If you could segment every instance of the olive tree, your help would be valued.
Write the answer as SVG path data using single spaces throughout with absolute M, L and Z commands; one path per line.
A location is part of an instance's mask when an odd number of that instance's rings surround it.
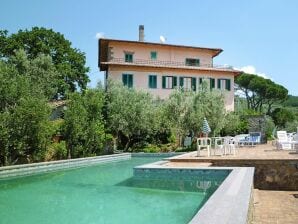
M 204 116 L 207 119 L 212 131 L 214 135 L 219 133 L 222 128 L 223 128 L 225 119 L 225 113 L 226 113 L 224 105 L 223 94 L 216 91 L 212 91 L 208 88 L 204 88 L 204 82 L 203 84 L 203 88 L 196 92 L 184 91 L 182 89 L 178 89 L 171 94 L 168 100 L 165 101 L 165 108 L 166 118 L 170 124 L 174 133 L 178 135 L 180 144 L 182 143 L 182 138 L 186 135 L 191 131 L 195 135 L 202 131 L 202 127 Z
M 102 152 L 105 139 L 105 133 L 103 117 L 104 99 L 104 92 L 100 89 L 90 89 L 83 93 L 71 93 L 67 102 L 67 108 L 65 112 L 64 119 L 64 135 L 66 142 L 68 153 L 68 158 L 79 157 L 92 156 L 101 154 Z
M 154 114 L 155 109 L 152 97 L 149 93 L 138 91 L 132 88 L 128 88 L 116 82 L 109 81 L 107 91 L 107 125 L 110 131 L 113 135 L 117 144 L 121 142 L 121 136 L 125 138 L 124 150 L 128 150 L 134 143 L 141 139 L 145 138 L 153 132 L 157 130 L 156 129 Z

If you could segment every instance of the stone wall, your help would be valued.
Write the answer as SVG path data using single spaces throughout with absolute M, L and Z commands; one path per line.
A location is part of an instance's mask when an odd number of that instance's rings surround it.
M 213 166 L 228 166 L 251 167 L 255 167 L 254 182 L 255 188 L 266 190 L 289 190 L 298 191 L 298 159 L 290 159 L 284 160 L 280 159 L 280 160 L 276 159 L 268 160 L 237 160 L 212 160 Z

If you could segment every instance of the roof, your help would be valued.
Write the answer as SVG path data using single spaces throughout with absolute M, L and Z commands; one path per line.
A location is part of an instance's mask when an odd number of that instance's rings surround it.
M 130 43 L 142 45 L 147 45 L 164 46 L 178 48 L 189 48 L 196 49 L 207 50 L 214 51 L 214 53 L 213 57 L 217 56 L 219 54 L 223 51 L 221 48 L 213 48 L 201 47 L 185 45 L 165 44 L 167 43 L 148 42 L 136 41 L 129 40 L 125 40 L 111 39 L 103 38 L 98 40 L 101 42 L 113 42 L 126 43 Z
M 180 45 L 168 44 L 164 43 L 146 42 L 136 41 L 126 40 L 110 39 L 104 38 L 102 38 L 97 41 L 99 41 L 98 48 L 99 55 L 98 60 L 99 58 L 98 65 L 100 68 L 100 62 L 106 62 L 107 60 L 108 54 L 107 56 L 108 49 L 108 45 L 110 42 L 134 44 L 141 45 L 149 45 L 165 47 L 181 48 L 196 49 L 211 51 L 212 53 L 212 57 L 214 57 L 220 54 L 223 50 L 219 48 L 214 48 L 200 47 L 194 46 Z

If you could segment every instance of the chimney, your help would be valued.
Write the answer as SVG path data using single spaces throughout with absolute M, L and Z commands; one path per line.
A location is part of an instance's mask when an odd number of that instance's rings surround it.
M 144 25 L 139 25 L 139 40 L 140 42 L 144 42 Z

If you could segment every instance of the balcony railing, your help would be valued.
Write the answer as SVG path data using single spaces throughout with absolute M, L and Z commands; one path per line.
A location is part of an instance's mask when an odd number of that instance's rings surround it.
M 200 65 L 199 66 L 195 65 L 186 65 L 185 62 L 171 61 L 151 60 L 137 59 L 133 59 L 133 61 L 125 61 L 125 59 L 123 58 L 113 58 L 108 61 L 109 62 L 113 63 L 128 64 L 140 65 L 149 66 L 171 67 L 175 67 L 200 68 L 198 67 L 205 68 L 212 68 L 223 69 L 234 70 L 232 66 L 225 65 L 205 64 L 200 63 Z

